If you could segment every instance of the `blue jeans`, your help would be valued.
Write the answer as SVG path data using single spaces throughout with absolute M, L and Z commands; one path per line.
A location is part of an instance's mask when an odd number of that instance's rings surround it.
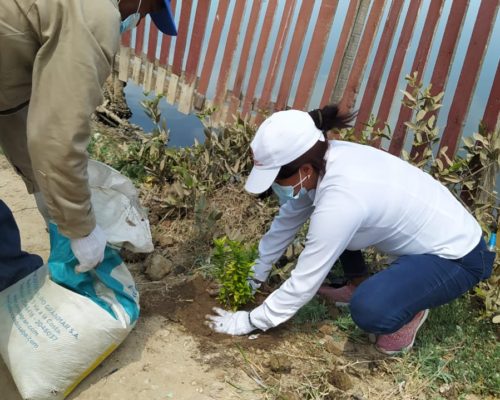
M 26 276 L 43 265 L 43 260 L 38 256 L 27 253 L 21 250 L 21 242 L 18 228 L 11 211 L 4 202 L 0 199 L 0 291 L 13 284 Z
M 459 259 L 452 260 L 429 254 L 401 256 L 386 269 L 372 276 L 360 284 L 354 293 L 350 303 L 351 316 L 356 324 L 365 331 L 376 334 L 387 334 L 395 332 L 411 320 L 419 311 L 439 306 L 454 300 L 491 275 L 495 256 L 494 252 L 488 251 L 483 238 L 479 243 L 470 253 Z

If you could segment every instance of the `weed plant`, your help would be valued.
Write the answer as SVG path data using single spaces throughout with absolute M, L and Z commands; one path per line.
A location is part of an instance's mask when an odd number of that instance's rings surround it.
M 300 325 L 306 323 L 317 323 L 328 319 L 329 313 L 328 307 L 321 300 L 315 297 L 300 309 L 295 315 L 293 319 L 293 323 Z
M 465 296 L 450 303 L 431 310 L 427 321 L 420 330 L 412 351 L 391 359 L 397 383 L 419 382 L 417 387 L 408 386 L 409 393 L 422 391 L 422 382 L 425 382 L 427 398 L 439 398 L 444 385 L 454 388 L 454 392 L 464 396 L 469 393 L 479 394 L 485 396 L 500 396 L 500 343 L 495 325 L 481 317 L 481 307 L 469 301 Z M 353 342 L 367 343 L 366 333 L 357 327 L 346 308 L 339 309 L 340 315 L 332 321 L 321 300 L 316 297 L 299 311 L 292 321 L 298 325 L 308 322 L 330 321 Z

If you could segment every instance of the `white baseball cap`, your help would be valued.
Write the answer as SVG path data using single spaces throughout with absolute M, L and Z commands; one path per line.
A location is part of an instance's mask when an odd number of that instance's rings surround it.
M 274 113 L 262 123 L 258 129 L 254 138 L 251 143 L 254 165 L 245 185 L 245 190 L 253 194 L 258 194 L 267 190 L 277 177 L 281 167 L 297 159 L 309 150 L 319 141 L 325 141 L 324 133 L 316 127 L 314 121 L 307 112 L 296 110 L 287 110 Z

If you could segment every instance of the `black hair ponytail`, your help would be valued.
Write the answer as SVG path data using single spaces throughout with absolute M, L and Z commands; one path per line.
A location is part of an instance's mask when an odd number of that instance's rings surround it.
M 320 109 L 315 109 L 308 112 L 315 124 L 317 128 L 321 130 L 325 133 L 333 129 L 339 130 L 344 128 L 348 128 L 352 126 L 352 122 L 356 117 L 357 112 L 349 113 L 339 113 L 339 107 L 335 104 L 327 105 Z
M 352 127 L 351 122 L 356 118 L 356 113 L 339 113 L 339 107 L 335 104 L 331 104 L 320 109 L 316 109 L 308 112 L 315 124 L 317 128 L 321 130 L 327 140 L 323 141 L 318 140 L 314 146 L 297 159 L 280 168 L 277 179 L 285 179 L 295 174 L 300 167 L 306 163 L 310 163 L 319 175 L 324 175 L 326 167 L 326 163 L 324 157 L 329 145 L 328 142 L 327 132 L 333 129 L 339 130 L 345 128 Z

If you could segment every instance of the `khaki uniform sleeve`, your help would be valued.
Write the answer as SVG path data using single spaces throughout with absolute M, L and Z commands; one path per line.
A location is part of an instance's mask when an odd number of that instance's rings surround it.
M 62 233 L 71 238 L 84 237 L 95 228 L 95 219 L 90 200 L 87 171 L 88 155 L 86 150 L 90 137 L 90 115 L 102 101 L 102 86 L 110 71 L 111 64 L 119 43 L 119 28 L 120 16 L 116 5 L 109 0 L 40 0 L 35 2 L 28 15 L 34 26 L 39 26 L 40 47 L 33 67 L 32 89 L 27 126 L 28 147 L 36 179 L 46 201 L 50 214 Z

